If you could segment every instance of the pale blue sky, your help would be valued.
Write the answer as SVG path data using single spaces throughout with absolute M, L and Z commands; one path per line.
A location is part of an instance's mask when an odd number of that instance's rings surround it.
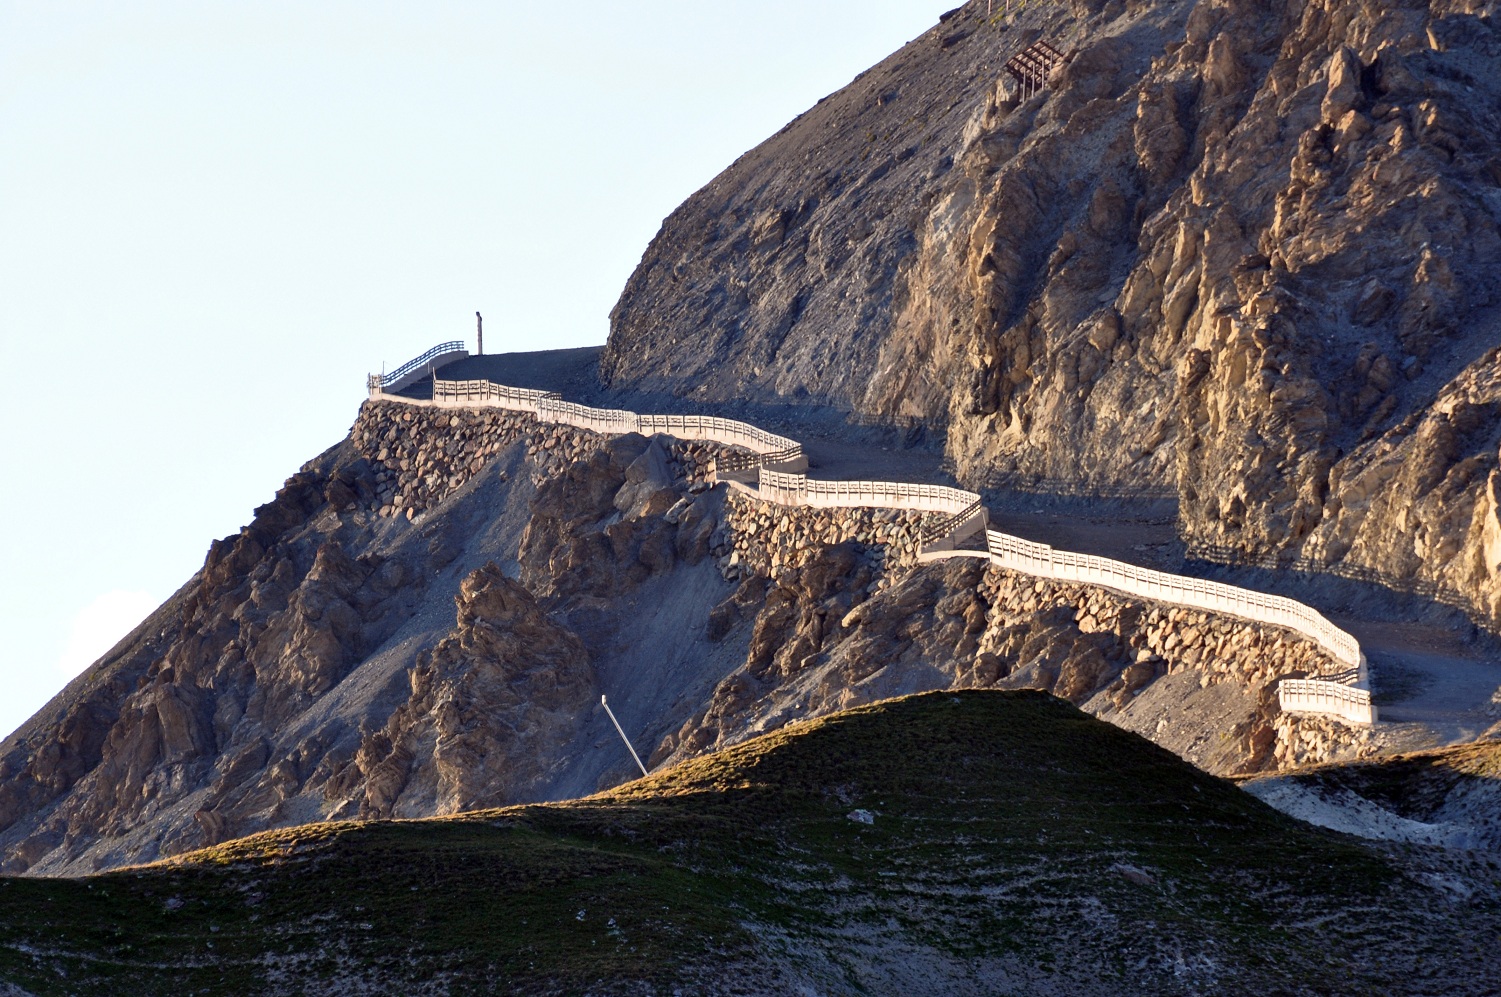
M 743 152 L 934 22 L 955 0 L 571 3 L 98 2 L 0 2 L 0 361 L 5 371 L 0 519 L 0 732 L 10 732 L 66 682 L 90 640 L 164 599 L 199 567 L 210 540 L 236 531 L 296 467 L 344 436 L 361 400 L 365 372 L 397 364 L 440 340 L 471 337 L 475 310 L 485 313 L 488 351 L 602 344 L 612 304 L 664 215 Z

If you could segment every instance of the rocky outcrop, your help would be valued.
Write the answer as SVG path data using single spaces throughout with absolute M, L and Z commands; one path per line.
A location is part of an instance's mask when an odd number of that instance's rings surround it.
M 1176 497 L 1190 549 L 1207 557 L 1371 577 L 1461 604 L 1494 627 L 1501 624 L 1501 525 L 1495 501 L 1499 443 L 1494 266 L 1501 260 L 1501 31 L 1493 4 L 1476 0 L 1136 3 L 1077 0 L 1028 6 L 1012 19 L 986 20 L 986 5 L 973 1 L 741 158 L 669 217 L 616 306 L 602 369 L 608 381 L 715 402 L 748 396 L 945 426 L 948 452 L 966 486 Z M 1009 56 L 1040 37 L 1072 53 L 1049 89 L 1023 103 L 1000 67 Z
M 420 652 L 410 673 L 411 695 L 379 730 L 365 734 L 352 760 L 331 777 L 323 792 L 336 805 L 332 814 L 365 817 L 426 816 L 536 799 L 539 781 L 576 731 L 577 719 L 596 695 L 588 656 L 578 636 L 553 622 L 530 593 L 490 563 L 470 574 L 459 589 L 455 630 L 432 649 Z
M 585 459 L 573 461 L 539 486 L 519 554 L 522 579 L 539 594 L 561 600 L 607 600 L 680 562 L 696 565 L 714 550 L 723 550 L 723 540 L 717 536 L 722 498 L 708 493 L 703 480 L 708 461 L 700 448 L 690 448 L 632 434 L 616 437 L 600 437 Z
M 780 507 L 734 492 L 728 493 L 726 527 L 730 549 L 721 566 L 730 579 L 740 579 L 755 573 L 775 578 L 819 556 L 822 550 L 850 540 L 868 551 L 871 558 L 894 567 L 914 564 L 921 550 L 923 529 L 944 520 L 944 514 L 893 509 Z
M 97 666 L 105 687 L 116 697 L 104 710 L 98 698 L 84 700 L 92 721 L 86 738 L 71 738 L 69 724 L 22 739 L 8 757 L 10 788 L 47 786 L 50 795 L 29 794 L 28 807 L 7 811 L 0 826 L 11 840 L 7 869 L 21 870 L 54 848 L 82 852 L 102 838 L 121 836 L 175 809 L 180 814 L 158 844 L 164 850 L 215 840 L 257 815 L 271 814 L 311 774 L 325 746 L 316 738 L 271 748 L 270 738 L 337 686 L 396 626 L 422 592 L 422 578 L 406 562 L 370 553 L 350 554 L 349 543 L 356 532 L 349 506 L 375 501 L 376 489 L 368 465 L 346 452 L 331 470 L 308 468 L 293 477 L 239 534 L 213 543 L 199 575 L 153 621 L 159 632 L 127 660 L 106 661 Z M 54 800 L 39 820 L 37 807 Z

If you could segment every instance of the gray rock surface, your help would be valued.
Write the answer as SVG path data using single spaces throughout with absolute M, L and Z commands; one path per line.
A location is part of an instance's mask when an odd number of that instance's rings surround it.
M 714 403 L 748 396 L 946 430 L 946 450 L 965 485 L 1174 498 L 1190 550 L 1211 560 L 1300 567 L 1381 581 L 1456 604 L 1493 625 L 1501 623 L 1497 266 L 1501 263 L 1501 31 L 1494 4 L 1470 0 L 1298 3 L 1075 0 L 1029 5 L 1012 19 L 986 20 L 986 3 L 972 2 L 750 151 L 670 215 L 618 302 L 600 369 L 608 383 Z M 1040 38 L 1073 55 L 1046 91 L 1022 103 L 1002 67 L 1010 56 Z

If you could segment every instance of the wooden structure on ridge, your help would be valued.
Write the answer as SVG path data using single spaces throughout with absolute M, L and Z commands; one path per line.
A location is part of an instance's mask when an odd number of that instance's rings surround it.
M 1067 56 L 1046 41 L 1037 41 L 1010 59 L 1004 68 L 1018 83 L 1023 103 L 1046 87 L 1054 73 L 1067 60 Z

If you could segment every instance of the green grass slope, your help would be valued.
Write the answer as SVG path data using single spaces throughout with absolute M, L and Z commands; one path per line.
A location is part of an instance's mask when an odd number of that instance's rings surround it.
M 1484 993 L 1501 974 L 1494 892 L 1460 900 L 1405 873 L 1398 860 L 1291 820 L 1141 739 L 1038 693 L 962 692 L 908 697 L 801 724 L 590 799 L 423 821 L 323 824 L 255 836 L 160 864 L 77 880 L 0 880 L 0 979 L 29 994 L 720 993 Z

